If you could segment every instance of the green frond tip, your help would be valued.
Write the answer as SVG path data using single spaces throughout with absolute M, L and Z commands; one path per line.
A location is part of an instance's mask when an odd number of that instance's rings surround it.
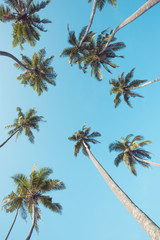
M 88 127 L 87 129 L 86 124 L 85 122 L 82 127 L 82 130 L 80 130 L 76 132 L 70 137 L 68 137 L 68 141 L 69 140 L 76 142 L 75 146 L 74 147 L 74 154 L 77 158 L 77 156 L 81 149 L 83 153 L 86 156 L 88 156 L 88 154 L 84 144 L 85 143 L 88 147 L 90 150 L 90 143 L 91 143 L 95 144 L 100 143 L 96 138 L 101 136 L 102 135 L 98 132 L 94 132 L 90 133 L 92 127 Z

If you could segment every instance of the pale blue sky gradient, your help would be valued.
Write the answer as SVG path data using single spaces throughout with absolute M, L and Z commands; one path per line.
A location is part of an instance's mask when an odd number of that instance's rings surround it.
M 44 93 L 39 97 L 29 86 L 25 87 L 15 79 L 21 72 L 14 67 L 11 59 L 0 56 L 1 77 L 0 82 L 0 141 L 3 142 L 7 137 L 7 131 L 4 126 L 12 123 L 17 114 L 16 109 L 18 105 L 25 113 L 29 108 L 36 107 L 39 115 L 43 115 L 47 123 L 40 123 L 40 131 L 35 134 L 35 145 L 31 144 L 23 134 L 16 142 L 12 138 L 0 151 L 1 166 L 0 181 L 0 201 L 15 189 L 11 177 L 17 173 L 23 173 L 29 175 L 35 162 L 37 162 L 38 168 L 45 167 L 51 167 L 54 171 L 52 178 L 63 180 L 67 188 L 63 191 L 51 193 L 55 202 L 59 202 L 63 207 L 63 212 L 61 216 L 42 208 L 42 219 L 39 223 L 40 234 L 33 232 L 32 240 L 116 240 L 149 240 L 148 236 L 114 195 L 90 160 L 81 154 L 76 159 L 73 154 L 73 143 L 66 139 L 83 126 L 83 122 L 87 122 L 87 126 L 92 126 L 94 131 L 99 131 L 103 136 L 99 139 L 101 144 L 91 147 L 92 152 L 112 177 L 134 202 L 154 221 L 160 226 L 160 194 L 158 188 L 160 176 L 160 169 L 153 167 L 151 171 L 137 165 L 138 177 L 133 176 L 122 162 L 117 169 L 114 165 L 114 158 L 117 153 L 109 153 L 108 146 L 111 142 L 132 133 L 136 135 L 142 134 L 147 140 L 151 140 L 153 144 L 145 149 L 154 153 L 152 160 L 160 163 L 160 116 L 159 105 L 160 99 L 159 82 L 136 91 L 144 96 L 144 98 L 130 99 L 134 109 L 129 108 L 123 101 L 117 109 L 114 109 L 113 98 L 109 93 L 111 87 L 109 83 L 110 77 L 115 78 L 123 72 L 127 73 L 135 66 L 135 79 L 146 79 L 150 81 L 160 76 L 159 69 L 159 50 L 160 32 L 158 27 L 160 23 L 159 13 L 160 9 L 160 4 L 158 4 L 134 22 L 119 31 L 116 36 L 118 41 L 124 41 L 127 47 L 120 51 L 118 55 L 124 55 L 125 59 L 117 59 L 113 60 L 121 67 L 112 70 L 114 74 L 110 74 L 103 70 L 102 71 L 104 77 L 102 82 L 98 82 L 95 78 L 91 78 L 89 70 L 85 75 L 77 66 L 70 67 L 67 58 L 58 58 L 65 47 L 69 46 L 68 42 L 67 23 L 71 30 L 75 30 L 78 35 L 82 27 L 88 24 L 92 5 L 87 0 L 77 1 L 72 0 L 64 1 L 54 0 L 40 15 L 52 20 L 52 24 L 45 25 L 49 32 L 41 34 L 41 39 L 34 48 L 25 43 L 23 54 L 31 57 L 36 50 L 46 47 L 47 56 L 54 55 L 53 66 L 58 75 L 56 79 L 57 86 L 48 86 L 48 93 Z M 98 9 L 91 29 L 98 34 L 107 27 L 114 28 L 147 1 L 144 0 L 118 0 L 118 9 L 106 4 L 101 14 Z M 0 40 L 1 50 L 10 52 L 20 59 L 20 48 L 12 48 L 11 24 L 0 23 L 1 31 L 1 36 Z M 9 239 L 14 240 L 22 240 L 26 237 L 31 225 L 30 215 L 25 223 L 19 215 Z M 14 217 L 14 213 L 10 214 L 0 211 L 0 239 L 4 239 Z

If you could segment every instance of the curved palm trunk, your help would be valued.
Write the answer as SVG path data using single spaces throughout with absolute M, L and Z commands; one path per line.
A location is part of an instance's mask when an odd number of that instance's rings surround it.
M 150 164 L 155 166 L 160 167 L 160 164 L 153 162 L 148 160 L 142 159 L 136 156 L 132 153 L 131 154 L 134 158 L 140 162 L 142 162 Z
M 16 131 L 3 142 L 0 146 L 0 148 L 6 144 L 15 134 L 19 131 L 21 127 L 19 127 Z
M 32 208 L 33 215 L 32 218 L 32 225 L 28 234 L 25 240 L 29 240 L 31 237 L 33 230 L 35 226 L 35 206 L 33 203 Z
M 108 46 L 112 39 L 116 33 L 118 31 L 122 28 L 130 23 L 136 19 L 151 8 L 155 5 L 160 2 L 160 0 L 150 0 L 148 1 L 143 5 L 134 13 L 120 24 L 114 29 L 107 43 L 104 48 L 100 53 L 100 54 L 104 52 Z
M 94 0 L 92 8 L 92 10 L 89 23 L 87 27 L 86 31 L 81 40 L 79 44 L 79 48 L 81 46 L 83 42 L 89 31 L 92 24 L 93 20 L 96 10 L 98 0 Z
M 16 214 L 13 221 L 11 226 L 5 239 L 6 240 L 7 240 L 14 225 L 17 217 L 18 215 L 19 207 L 18 205 L 16 212 Z
M 148 85 L 153 83 L 156 82 L 160 81 L 160 77 L 156 79 L 141 85 L 137 87 L 131 87 L 128 89 L 136 89 L 141 88 Z
M 15 61 L 24 68 L 30 71 L 32 71 L 32 69 L 30 69 L 27 67 L 21 62 L 13 55 L 9 53 L 4 51 L 0 51 L 0 55 L 9 57 L 10 58 L 14 60 Z
M 134 204 L 131 200 L 121 189 L 113 180 L 110 176 L 96 159 L 91 152 L 85 142 L 83 142 L 83 144 L 90 158 L 102 176 L 106 182 L 113 192 L 121 202 L 131 214 L 137 221 L 142 227 L 150 237 L 153 240 L 159 240 L 160 238 L 160 229 L 149 217 Z

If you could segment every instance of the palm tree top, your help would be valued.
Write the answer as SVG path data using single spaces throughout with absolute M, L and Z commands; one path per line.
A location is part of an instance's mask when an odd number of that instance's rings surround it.
M 137 162 L 140 164 L 144 167 L 149 167 L 149 165 L 146 159 L 146 163 L 144 159 L 145 158 L 150 159 L 151 157 L 151 153 L 145 150 L 143 150 L 143 147 L 152 143 L 151 141 L 147 140 L 144 141 L 144 137 L 140 135 L 134 136 L 133 134 L 129 134 L 126 138 L 121 138 L 121 141 L 116 141 L 110 144 L 109 146 L 109 150 L 110 152 L 113 151 L 120 152 L 120 154 L 115 158 L 114 162 L 116 166 L 118 166 L 120 162 L 124 161 L 125 165 L 126 163 L 127 168 L 129 168 L 134 175 L 137 175 L 135 166 Z
M 124 48 L 125 44 L 122 42 L 111 43 L 107 49 L 101 53 L 102 50 L 104 46 L 108 40 L 111 33 L 107 33 L 108 29 L 106 29 L 100 33 L 96 38 L 97 33 L 90 31 L 85 38 L 84 42 L 79 47 L 79 43 L 81 40 L 85 32 L 86 28 L 87 27 L 83 28 L 79 36 L 79 41 L 77 39 L 74 31 L 69 31 L 69 42 L 72 46 L 73 47 L 65 48 L 60 56 L 69 57 L 69 62 L 71 65 L 76 64 L 78 64 L 79 68 L 83 70 L 85 74 L 87 69 L 90 65 L 91 69 L 91 78 L 93 74 L 94 74 L 97 80 L 102 81 L 101 67 L 105 67 L 103 68 L 110 73 L 111 73 L 110 69 L 107 67 L 109 66 L 113 68 L 117 68 L 118 66 L 112 62 L 111 61 L 113 58 L 120 57 L 122 58 L 124 56 L 118 56 L 115 52 Z M 116 40 L 117 39 L 113 37 L 112 42 Z
M 22 62 L 23 64 L 28 70 L 21 74 L 17 79 L 21 81 L 21 84 L 25 85 L 23 86 L 30 85 L 33 89 L 33 90 L 37 92 L 39 96 L 44 92 L 42 91 L 48 91 L 48 89 L 47 84 L 56 85 L 55 79 L 57 75 L 54 70 L 54 69 L 51 65 L 52 59 L 53 61 L 54 56 L 52 56 L 48 58 L 46 58 L 46 50 L 44 49 L 42 49 L 37 52 L 35 52 L 31 60 L 29 57 L 22 55 Z M 23 66 L 17 63 L 13 64 L 19 69 L 24 70 L 22 71 L 26 70 Z
M 34 138 L 35 138 L 31 129 L 35 129 L 35 130 L 39 131 L 39 122 L 44 121 L 43 118 L 43 116 L 40 116 L 36 115 L 37 111 L 36 108 L 29 109 L 25 114 L 22 111 L 20 107 L 17 107 L 18 117 L 16 118 L 15 119 L 13 124 L 9 125 L 8 125 L 4 128 L 11 128 L 13 129 L 8 132 L 9 135 L 15 134 L 13 133 L 17 132 L 16 136 L 16 140 L 22 133 L 24 129 L 24 132 L 27 137 L 28 136 L 30 142 L 33 143 L 34 143 Z
M 13 47 L 20 45 L 21 49 L 23 49 L 22 45 L 26 42 L 26 41 L 30 43 L 31 46 L 35 46 L 37 40 L 41 39 L 40 38 L 39 30 L 44 32 L 47 30 L 45 30 L 43 25 L 47 23 L 51 23 L 51 21 L 47 19 L 40 19 L 39 15 L 36 13 L 45 8 L 50 2 L 50 0 L 46 0 L 42 1 L 39 3 L 32 0 L 25 0 L 21 1 L 17 0 L 4 0 L 4 1 L 6 5 L 0 5 L 0 21 L 5 22 L 7 22 L 12 21 L 13 31 L 12 35 L 13 37 Z
M 62 190 L 66 188 L 63 182 L 57 179 L 48 178 L 53 172 L 51 168 L 46 167 L 38 169 L 37 171 L 35 165 L 29 177 L 21 173 L 14 175 L 12 178 L 16 186 L 17 192 L 21 191 L 22 193 L 25 204 L 25 208 L 26 208 L 28 213 L 32 216 L 32 206 L 34 203 L 35 207 L 35 228 L 38 232 L 38 227 L 37 223 L 41 218 L 41 212 L 39 207 L 39 203 L 40 204 L 54 212 L 61 214 L 62 210 L 62 206 L 58 203 L 56 203 L 52 202 L 52 198 L 51 196 L 45 194 L 51 191 L 58 190 Z
M 123 56 L 120 56 L 116 54 L 116 52 L 122 49 L 126 46 L 123 42 L 118 42 L 112 43 L 117 40 L 115 39 L 117 38 L 113 38 L 111 43 L 106 50 L 101 53 L 104 46 L 107 42 L 112 31 L 108 34 L 108 28 L 107 28 L 98 35 L 94 34 L 92 38 L 88 40 L 88 46 L 87 51 L 83 51 L 83 55 L 79 61 L 79 64 L 83 66 L 82 69 L 85 73 L 88 67 L 90 66 L 91 68 L 91 76 L 92 78 L 93 73 L 97 80 L 101 81 L 103 77 L 101 73 L 101 67 L 103 67 L 107 72 L 112 73 L 109 68 L 110 67 L 115 68 L 119 67 L 114 62 L 113 64 L 112 59 L 118 57 L 123 58 Z
M 97 0 L 97 9 L 98 7 L 99 11 L 103 11 L 102 10 L 106 2 L 107 1 L 107 3 L 108 3 L 115 6 L 117 9 L 116 0 L 102 0 Z M 93 1 L 92 0 L 88 0 L 89 3 Z
M 85 143 L 88 147 L 90 150 L 90 143 L 96 144 L 101 142 L 99 142 L 99 141 L 94 138 L 98 137 L 102 135 L 98 132 L 94 132 L 90 133 L 90 132 L 92 128 L 93 127 L 88 127 L 87 129 L 86 124 L 85 122 L 83 126 L 82 125 L 82 130 L 80 130 L 77 132 L 76 132 L 70 137 L 68 139 L 76 142 L 74 149 L 74 155 L 77 156 L 81 148 L 83 153 L 83 154 L 87 156 L 88 156 L 88 154 L 83 143 Z
M 120 76 L 119 75 L 117 81 L 116 79 L 112 79 L 108 82 L 114 87 L 111 88 L 110 93 L 111 95 L 114 94 L 116 95 L 114 99 L 114 103 L 115 109 L 121 102 L 121 97 L 123 94 L 124 100 L 128 106 L 132 108 L 132 106 L 129 100 L 130 97 L 144 97 L 132 91 L 132 90 L 133 87 L 137 87 L 143 83 L 147 81 L 148 80 L 132 80 L 135 68 L 133 68 L 129 73 L 124 76 L 124 71 Z

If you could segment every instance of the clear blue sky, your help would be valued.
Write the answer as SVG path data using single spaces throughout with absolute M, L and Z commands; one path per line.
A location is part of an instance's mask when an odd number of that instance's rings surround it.
M 117 32 L 117 40 L 125 42 L 126 48 L 118 52 L 126 58 L 114 60 L 121 67 L 113 70 L 113 76 L 103 70 L 103 81 L 99 82 L 87 72 L 85 75 L 77 66 L 70 67 L 67 58 L 58 58 L 63 49 L 68 46 L 67 24 L 78 34 L 82 27 L 88 24 L 92 5 L 87 0 L 77 1 L 72 0 L 64 1 L 53 1 L 40 15 L 53 20 L 52 24 L 47 24 L 48 33 L 41 33 L 41 39 L 34 48 L 25 43 L 23 54 L 31 57 L 34 52 L 46 46 L 47 56 L 54 55 L 53 65 L 57 75 L 57 87 L 49 86 L 48 92 L 39 97 L 29 86 L 25 88 L 15 78 L 21 73 L 13 65 L 13 60 L 0 56 L 1 81 L 0 94 L 0 141 L 3 142 L 7 137 L 7 131 L 4 126 L 10 124 L 16 116 L 16 107 L 20 106 L 25 113 L 29 108 L 36 107 L 39 115 L 43 115 L 47 123 L 40 123 L 40 132 L 36 133 L 35 145 L 31 144 L 25 136 L 21 136 L 16 143 L 12 138 L 0 151 L 1 166 L 0 177 L 0 201 L 15 188 L 10 177 L 17 173 L 23 173 L 29 175 L 35 162 L 37 162 L 38 168 L 45 167 L 51 167 L 54 171 L 53 178 L 63 180 L 67 188 L 63 191 L 51 193 L 55 202 L 59 202 L 63 207 L 63 212 L 61 216 L 42 208 L 42 219 L 39 223 L 40 234 L 33 232 L 32 239 L 63 240 L 98 240 L 149 240 L 148 236 L 114 195 L 90 160 L 81 154 L 76 159 L 73 154 L 73 143 L 66 140 L 86 122 L 88 126 L 92 126 L 95 131 L 102 133 L 101 144 L 92 147 L 93 153 L 112 177 L 135 203 L 154 221 L 160 226 L 160 194 L 157 190 L 160 177 L 160 169 L 153 167 L 151 171 L 137 165 L 138 177 L 133 176 L 123 163 L 117 168 L 114 165 L 115 153 L 109 153 L 108 146 L 111 142 L 130 133 L 143 135 L 147 139 L 154 143 L 145 149 L 154 154 L 152 160 L 160 163 L 160 143 L 159 82 L 137 91 L 144 96 L 144 99 L 132 99 L 133 109 L 130 109 L 124 102 L 115 110 L 113 104 L 113 97 L 109 93 L 110 88 L 109 81 L 111 77 L 115 78 L 123 72 L 127 73 L 135 66 L 135 79 L 143 79 L 152 80 L 160 76 L 159 69 L 159 48 L 160 32 L 158 27 L 160 23 L 159 15 L 160 9 L 160 4 L 157 5 L 134 22 Z M 147 1 L 143 0 L 127 0 L 125 1 L 117 1 L 118 9 L 106 4 L 101 13 L 97 10 L 92 27 L 93 31 L 99 33 L 108 27 L 114 28 Z M 1 36 L 0 40 L 1 50 L 10 52 L 20 59 L 20 48 L 12 49 L 12 28 L 10 24 L 0 23 L 1 31 Z M 29 215 L 26 222 L 19 216 L 10 237 L 11 240 L 20 240 L 26 237 L 31 225 L 31 220 Z M 14 217 L 14 214 L 7 214 L 1 211 L 0 216 L 0 239 L 4 239 Z

